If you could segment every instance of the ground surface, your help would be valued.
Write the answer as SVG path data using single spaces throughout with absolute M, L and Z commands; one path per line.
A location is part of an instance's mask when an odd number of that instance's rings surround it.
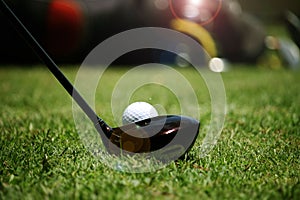
M 68 95 L 46 69 L 42 65 L 31 68 L 9 67 L 0 68 L 0 199 L 74 199 L 218 199 L 298 199 L 300 194 L 300 72 L 251 68 L 237 68 L 222 74 L 226 90 L 227 100 L 227 114 L 224 128 L 221 136 L 217 144 L 209 156 L 199 159 L 197 155 L 201 141 L 201 135 L 190 153 L 190 159 L 172 163 L 167 167 L 152 173 L 133 174 L 114 171 L 95 159 L 85 148 L 78 136 L 76 131 L 72 114 L 72 102 Z M 115 81 L 128 69 L 115 68 L 108 71 L 104 77 L 105 90 L 96 95 L 97 99 L 97 111 L 110 124 L 116 124 L 111 115 L 109 93 L 113 89 Z M 168 111 L 176 112 L 177 101 L 173 99 L 172 93 L 157 93 L 157 88 L 149 86 L 145 93 L 134 95 L 132 102 L 146 96 L 151 103 L 162 102 Z M 202 135 L 209 120 L 209 105 L 206 101 L 207 94 L 203 92 L 203 84 L 197 85 L 195 74 L 188 69 L 179 70 L 189 78 L 199 98 L 199 103 L 203 109 L 202 127 L 199 131 Z M 62 68 L 73 82 L 76 72 L 76 68 Z

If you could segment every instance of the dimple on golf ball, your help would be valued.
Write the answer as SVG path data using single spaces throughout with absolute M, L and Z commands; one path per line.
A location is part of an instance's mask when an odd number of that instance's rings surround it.
M 151 104 L 144 102 L 137 102 L 130 104 L 125 110 L 122 117 L 122 119 L 123 125 L 139 121 L 150 118 L 158 116 L 158 112 L 157 111 Z

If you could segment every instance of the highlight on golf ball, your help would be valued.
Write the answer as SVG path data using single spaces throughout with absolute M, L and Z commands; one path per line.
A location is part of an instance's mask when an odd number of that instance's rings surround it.
M 123 126 L 124 125 L 131 123 L 132 123 L 146 119 L 158 116 L 158 113 L 156 109 L 150 104 L 146 102 L 137 102 L 130 104 L 125 110 L 122 117 Z

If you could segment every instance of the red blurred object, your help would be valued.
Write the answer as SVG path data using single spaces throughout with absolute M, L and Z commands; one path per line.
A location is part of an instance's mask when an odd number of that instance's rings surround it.
M 83 13 L 81 7 L 76 1 L 68 0 L 54 0 L 49 4 L 46 22 L 46 26 L 47 32 L 46 38 L 47 48 L 52 55 L 57 56 L 63 56 L 68 55 L 75 52 L 79 47 L 82 40 L 84 27 Z

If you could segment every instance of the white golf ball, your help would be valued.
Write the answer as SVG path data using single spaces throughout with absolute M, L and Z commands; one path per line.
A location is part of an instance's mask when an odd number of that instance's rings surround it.
M 145 119 L 154 117 L 158 116 L 158 112 L 157 111 L 151 104 L 144 102 L 136 102 L 131 104 L 125 109 L 125 110 L 122 117 L 123 125 L 131 123 L 138 121 L 144 120 Z

